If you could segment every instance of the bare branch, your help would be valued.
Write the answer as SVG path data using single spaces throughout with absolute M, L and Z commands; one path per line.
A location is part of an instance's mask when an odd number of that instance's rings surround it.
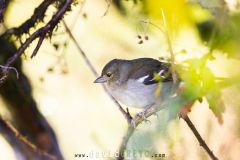
M 107 7 L 105 12 L 104 13 L 102 17 L 106 16 L 109 10 L 112 3 L 112 0 L 105 0 L 106 4 L 107 2 Z
M 77 48 L 84 59 L 86 63 L 89 67 L 95 76 L 96 77 L 98 77 L 99 76 L 96 70 L 85 53 L 82 49 L 78 43 L 76 39 L 73 35 L 71 31 L 65 22 L 63 21 L 64 26 L 66 30 L 66 31 L 71 39 L 72 39 Z M 120 111 L 124 116 L 128 122 L 128 124 L 132 124 L 131 123 L 132 118 L 130 114 L 123 109 L 123 108 L 117 101 L 109 92 L 105 86 L 106 85 L 102 85 L 104 89 L 104 90 L 112 100 L 118 107 Z
M 0 116 L 0 129 L 7 133 L 8 134 L 12 135 L 13 136 L 18 140 L 22 142 L 24 144 L 30 149 L 34 152 L 41 156 L 43 156 L 49 159 L 50 160 L 57 160 L 57 158 L 55 156 L 51 155 L 48 153 L 44 151 L 39 148 L 34 144 L 32 143 L 26 138 L 17 131 L 17 130 L 9 121 L 5 120 Z
M 69 28 L 65 22 L 64 20 L 63 22 L 65 29 L 69 36 L 73 41 L 79 51 L 83 57 L 85 61 L 90 68 L 93 73 L 97 78 L 98 76 L 98 74 L 96 70 L 88 58 L 85 53 L 82 49 L 73 35 Z
M 59 1 L 57 0 L 45 0 L 36 8 L 35 9 L 33 15 L 31 17 L 18 27 L 16 28 L 12 28 L 5 32 L 7 33 L 4 34 L 14 34 L 19 37 L 20 36 L 25 33 L 29 33 L 29 30 L 33 27 L 39 22 L 44 20 L 45 14 L 49 6 L 55 2 Z
M 40 37 L 39 42 L 33 53 L 33 55 L 37 54 L 37 52 L 41 45 L 43 40 L 41 36 L 46 34 L 51 35 L 51 33 L 56 26 L 63 17 L 70 7 L 73 1 L 74 0 L 66 0 L 66 1 L 62 3 L 62 4 L 56 13 L 57 14 L 54 14 L 50 21 L 43 27 L 42 27 L 36 31 L 24 42 L 13 56 L 9 58 L 4 66 L 7 67 L 9 67 L 14 64 L 17 59 L 23 54 L 26 49 L 36 38 Z M 8 75 L 8 71 L 7 69 L 3 69 L 3 73 L 4 75 Z M 2 83 L 7 79 L 5 78 L 3 82 Z
M 181 117 L 187 124 L 194 134 L 198 141 L 200 145 L 201 146 L 202 146 L 211 158 L 213 160 L 218 160 L 218 159 L 209 148 L 207 144 L 205 142 L 197 130 L 194 125 L 191 121 L 187 115 L 186 115 L 182 117 Z

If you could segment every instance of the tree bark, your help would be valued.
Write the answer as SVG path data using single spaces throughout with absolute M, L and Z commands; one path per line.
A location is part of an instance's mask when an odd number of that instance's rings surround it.
M 7 105 L 7 108 L 10 112 L 13 119 L 13 123 L 20 133 L 25 136 L 34 144 L 41 149 L 56 157 L 59 160 L 64 159 L 59 148 L 56 136 L 53 130 L 41 113 L 39 111 L 36 103 L 32 95 L 32 88 L 27 76 L 23 73 L 22 68 L 22 62 L 20 58 L 19 58 L 14 65 L 17 70 L 19 74 L 19 79 L 17 79 L 15 73 L 11 71 L 6 82 L 0 87 L 0 94 Z M 4 135 L 8 141 L 13 147 L 17 154 L 19 159 L 25 159 L 29 160 L 36 159 L 43 160 L 47 158 L 32 151 L 23 144 L 15 140 L 11 135 L 6 133 L 4 130 L 0 129 L 0 132 L 4 134 Z M 16 52 L 17 48 L 11 40 L 6 37 L 0 36 L 0 64 L 3 64 L 10 57 Z

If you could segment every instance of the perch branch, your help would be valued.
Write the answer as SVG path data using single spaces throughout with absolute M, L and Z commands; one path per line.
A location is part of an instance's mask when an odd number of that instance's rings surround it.
M 129 126 L 128 124 L 128 127 L 124 137 L 123 138 L 123 139 L 118 150 L 119 152 L 119 157 L 116 157 L 116 160 L 124 160 L 124 151 L 125 151 L 129 140 L 134 132 L 136 128 L 130 124 Z M 157 108 L 153 107 L 148 108 L 145 112 L 145 117 L 147 118 L 154 114 L 158 111 Z M 135 127 L 136 127 L 144 121 L 144 119 L 140 116 L 138 115 L 140 114 L 136 114 L 135 118 L 134 116 L 135 123 Z
M 129 125 L 125 134 L 125 136 L 124 136 L 122 141 L 120 145 L 119 152 L 119 157 L 116 157 L 116 160 L 124 160 L 124 151 L 126 150 L 128 142 L 133 133 L 134 133 L 135 129 L 133 126 Z
M 211 158 L 213 160 L 218 160 L 218 159 L 210 149 L 201 136 L 197 130 L 192 122 L 186 114 L 185 116 L 181 117 L 187 124 L 188 126 L 192 131 L 197 139 L 199 143 L 204 149 Z M 124 158 L 124 153 L 123 155 L 125 148 L 126 150 L 127 144 L 128 142 L 133 133 L 134 133 L 135 129 L 133 126 L 129 125 L 127 129 L 127 131 L 125 135 L 119 148 L 119 157 L 115 158 L 118 160 L 123 160 Z M 159 111 L 156 108 L 152 107 L 147 110 L 146 110 L 145 114 L 146 118 L 147 118 Z M 134 119 L 135 119 L 136 125 L 136 127 L 144 121 L 144 119 L 140 116 L 136 115 Z
M 30 149 L 34 152 L 41 156 L 43 156 L 49 159 L 50 160 L 57 160 L 55 156 L 51 155 L 48 153 L 39 148 L 34 144 L 32 143 L 26 138 L 17 131 L 17 130 L 9 121 L 5 120 L 0 116 L 0 127 L 2 131 L 3 129 L 5 133 L 6 131 L 6 133 L 11 135 L 24 144 Z
M 69 36 L 72 40 L 77 48 L 79 52 L 82 56 L 84 60 L 95 76 L 97 78 L 99 76 L 96 70 L 85 53 L 82 49 L 78 43 L 76 39 L 69 28 L 65 22 L 64 20 L 63 22 L 65 29 Z M 128 122 L 128 124 L 131 124 L 132 117 L 131 116 L 128 111 L 127 113 L 123 108 L 111 94 L 110 94 L 105 85 L 102 85 L 104 89 L 104 90 L 115 104 L 117 105 L 120 111 L 124 116 Z

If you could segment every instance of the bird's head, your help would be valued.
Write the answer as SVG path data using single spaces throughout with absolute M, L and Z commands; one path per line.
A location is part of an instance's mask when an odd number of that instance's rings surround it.
M 122 64 L 122 60 L 117 59 L 113 59 L 115 60 L 112 60 L 106 64 L 102 71 L 101 76 L 97 78 L 94 82 L 95 83 L 106 83 L 104 82 L 110 83 L 115 82 L 119 79 L 120 75 L 120 67 L 121 69 L 120 65 Z

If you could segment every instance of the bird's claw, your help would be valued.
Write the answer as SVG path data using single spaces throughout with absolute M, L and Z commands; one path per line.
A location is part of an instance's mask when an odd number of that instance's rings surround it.
M 145 111 L 144 111 L 137 113 L 137 115 L 131 120 L 131 124 L 134 128 L 138 127 L 136 125 L 136 119 L 139 117 L 141 117 L 144 122 L 147 123 L 151 124 L 151 122 L 149 119 L 148 121 L 145 115 Z
M 144 121 L 147 119 L 145 115 L 145 112 L 143 111 L 138 113 L 137 112 L 137 116 L 141 117 Z

